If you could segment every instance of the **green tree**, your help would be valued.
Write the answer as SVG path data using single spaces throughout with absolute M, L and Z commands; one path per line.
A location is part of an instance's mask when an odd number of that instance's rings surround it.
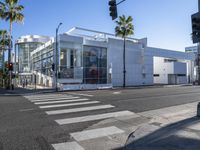
M 115 28 L 115 35 L 123 38 L 124 42 L 123 57 L 123 87 L 127 86 L 126 85 L 126 73 L 125 56 L 126 42 L 126 38 L 129 36 L 134 34 L 134 27 L 132 23 L 133 21 L 133 19 L 130 15 L 127 19 L 125 16 L 126 15 L 121 15 L 123 16 L 120 16 L 118 21 L 116 21 L 117 26 Z
M 5 80 L 3 79 L 6 79 L 5 76 L 6 78 L 5 73 L 5 66 L 4 57 L 4 53 L 7 49 L 8 50 L 10 43 L 10 38 L 9 38 L 7 30 L 0 30 L 0 57 L 1 57 L 0 59 L 2 63 L 2 68 L 0 68 L 2 70 L 0 71 L 1 77 L 0 75 L 1 82 L 0 82 L 2 87 L 4 86 L 4 82 Z
M 9 49 L 10 42 L 10 38 L 9 38 L 7 30 L 0 30 L 0 53 L 3 53 L 3 55 L 5 51 Z
M 2 18 L 3 20 L 4 14 L 3 16 L 5 8 L 4 2 L 3 4 L 0 0 L 0 18 Z
M 19 5 L 19 0 L 4 0 L 4 2 L 1 2 L 0 5 L 1 10 L 0 13 L 0 17 L 6 21 L 9 21 L 9 32 L 10 42 L 8 52 L 8 63 L 12 62 L 11 61 L 11 57 L 12 43 L 12 33 L 13 23 L 22 23 L 24 19 L 24 14 L 23 16 L 22 12 L 24 8 L 22 5 Z M 9 72 L 10 76 L 10 79 L 8 79 L 8 88 L 10 88 L 11 78 L 11 72 Z
M 8 48 L 10 44 L 10 37 L 9 39 L 7 30 L 0 30 L 0 51 L 5 51 L 7 48 L 8 50 Z
M 7 20 L 5 21 L 9 21 L 9 34 L 11 39 L 10 42 L 10 47 L 8 51 L 8 62 L 10 62 L 11 58 L 12 41 L 12 27 L 14 22 L 21 23 L 22 23 L 24 19 L 24 14 L 23 16 L 22 12 L 24 8 L 23 6 L 18 4 L 19 2 L 19 0 L 4 0 L 4 2 L 1 2 L 0 5 L 1 7 L 0 8 L 2 8 L 0 12 L 0 16 L 1 18 Z

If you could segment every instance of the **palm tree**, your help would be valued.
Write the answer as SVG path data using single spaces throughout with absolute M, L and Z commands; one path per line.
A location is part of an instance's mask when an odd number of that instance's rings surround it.
M 124 43 L 123 58 L 123 87 L 127 86 L 126 85 L 126 72 L 125 57 L 126 40 L 127 37 L 134 34 L 134 27 L 132 23 L 133 19 L 130 15 L 127 19 L 125 16 L 126 15 L 123 15 L 119 17 L 119 21 L 116 21 L 117 26 L 115 28 L 115 32 L 116 36 L 122 37 L 124 39 Z
M 3 18 L 4 15 L 3 15 L 5 8 L 4 2 L 3 4 L 0 0 L 0 18 Z
M 10 38 L 8 38 L 8 34 L 7 30 L 0 30 L 0 53 L 1 51 L 4 52 L 7 48 L 8 50 L 8 48 L 10 44 Z
M 8 61 L 10 64 L 11 57 L 12 41 L 12 27 L 14 22 L 20 23 L 23 22 L 24 18 L 24 15 L 20 12 L 22 12 L 24 8 L 23 6 L 18 4 L 19 2 L 19 0 L 4 0 L 4 3 L 2 3 L 1 1 L 0 6 L 3 8 L 1 12 L 0 10 L 0 16 L 1 18 L 7 20 L 5 21 L 9 21 L 9 26 L 10 26 L 9 30 L 9 34 L 11 39 L 10 41 L 10 45 L 8 53 Z
M 11 57 L 12 43 L 12 27 L 14 22 L 20 23 L 23 22 L 24 18 L 24 15 L 20 12 L 22 12 L 24 8 L 23 6 L 18 4 L 19 2 L 19 0 L 4 0 L 4 4 L 2 1 L 0 4 L 0 6 L 3 8 L 0 12 L 0 16 L 1 18 L 7 20 L 5 21 L 9 21 L 10 28 L 9 29 L 10 42 L 9 46 L 8 55 L 8 63 L 12 62 L 11 61 Z M 11 84 L 10 85 L 11 81 L 11 72 L 9 73 L 10 75 L 10 79 L 8 81 L 8 88 L 10 88 Z
M 3 67 L 2 65 L 3 76 L 5 73 L 5 68 L 4 64 L 5 66 L 4 57 L 4 52 L 9 48 L 10 42 L 10 38 L 9 38 L 7 30 L 0 30 L 0 54 L 2 54 L 1 58 L 2 56 L 2 61 Z M 3 82 L 4 83 L 2 79 L 2 84 L 3 85 L 4 85 Z

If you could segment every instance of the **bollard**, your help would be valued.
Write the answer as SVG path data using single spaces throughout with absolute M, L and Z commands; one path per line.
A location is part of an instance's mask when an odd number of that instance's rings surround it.
M 200 101 L 197 106 L 197 117 L 200 117 Z

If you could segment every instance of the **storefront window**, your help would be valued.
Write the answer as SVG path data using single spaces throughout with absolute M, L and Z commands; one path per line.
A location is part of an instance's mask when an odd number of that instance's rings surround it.
M 59 78 L 67 78 L 74 79 L 74 78 L 78 79 L 82 78 L 81 59 L 82 61 L 81 56 L 80 50 L 72 49 L 61 49 L 60 54 L 60 65 Z
M 84 72 L 83 77 L 84 83 L 89 84 L 103 84 L 107 83 L 107 50 L 106 48 L 96 47 L 88 46 L 84 46 L 83 55 L 83 68 Z

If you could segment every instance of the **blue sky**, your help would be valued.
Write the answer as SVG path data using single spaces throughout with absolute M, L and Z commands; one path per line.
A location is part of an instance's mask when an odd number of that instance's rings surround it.
M 184 51 L 184 47 L 193 45 L 191 39 L 190 35 L 191 31 L 191 14 L 196 13 L 198 8 L 198 0 L 127 0 L 118 6 L 118 14 L 120 15 L 125 14 L 126 16 L 130 15 L 134 18 L 133 25 L 134 23 L 135 31 L 134 38 L 139 38 L 148 37 L 148 45 L 152 47 L 156 47 L 169 49 L 181 51 Z M 22 35 L 35 34 L 53 36 L 55 35 L 55 29 L 60 22 L 64 23 L 60 29 L 60 33 L 68 31 L 71 28 L 75 26 L 81 27 L 112 33 L 114 33 L 115 22 L 112 21 L 109 15 L 108 0 L 21 0 L 20 2 L 25 8 L 24 13 L 25 17 L 24 24 L 14 24 L 13 31 L 14 39 Z M 0 29 L 8 28 L 8 23 L 0 21 Z

